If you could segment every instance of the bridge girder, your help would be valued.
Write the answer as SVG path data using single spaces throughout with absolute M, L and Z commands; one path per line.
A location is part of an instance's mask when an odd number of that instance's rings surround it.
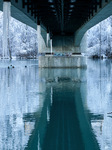
M 42 25 L 54 35 L 72 35 L 87 21 L 96 13 L 103 5 L 102 4 L 103 2 L 107 4 L 108 0 L 24 0 L 22 1 L 22 5 L 21 7 L 26 10 L 30 17 L 31 15 L 33 20 L 35 23 L 41 22 Z M 17 6 L 19 4 L 19 0 L 3 0 L 6 1 L 11 1 L 12 4 Z
M 82 52 L 84 51 L 80 49 L 80 45 L 82 38 L 86 31 L 101 21 L 112 15 L 111 7 L 112 5 L 112 0 L 21 0 L 23 1 L 15 0 L 0 0 L 0 4 L 4 1 L 10 1 L 12 5 L 12 16 L 17 19 L 23 22 L 36 29 L 37 29 L 37 24 L 40 25 L 45 32 L 43 35 L 46 37 L 48 32 L 50 36 L 53 40 L 53 50 L 62 49 L 63 53 L 65 49 L 65 48 L 73 52 Z M 46 38 L 43 38 L 44 42 L 45 43 L 47 42 Z M 45 50 L 47 49 L 48 53 L 51 50 L 47 48 L 44 48 Z M 58 40 L 58 49 L 56 45 L 57 41 L 58 38 Z M 69 40 L 66 41 L 67 37 Z

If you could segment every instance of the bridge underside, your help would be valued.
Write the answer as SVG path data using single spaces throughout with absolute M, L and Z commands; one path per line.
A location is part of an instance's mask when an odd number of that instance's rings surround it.
M 49 1 L 41 0 L 35 1 L 27 0 L 20 1 L 18 0 L 11 0 L 11 16 L 30 26 L 37 30 L 38 36 L 38 52 L 41 53 L 51 53 L 55 52 L 68 53 L 79 53 L 84 52 L 84 49 L 80 49 L 80 45 L 82 38 L 88 29 L 89 29 L 101 21 L 112 15 L 112 0 L 97 0 L 93 1 L 87 0 L 56 0 L 47 0 Z M 0 8 L 2 11 L 3 0 L 1 0 L 0 1 Z M 83 45 L 86 45 L 86 41 L 84 41 Z M 10 1 L 8 0 L 4 0 L 5 1 Z
M 37 29 L 37 24 L 40 24 L 43 29 L 45 31 L 50 33 L 50 37 L 54 39 L 58 36 L 60 40 L 60 44 L 62 40 L 63 42 L 63 37 L 70 36 L 69 40 L 72 36 L 72 39 L 68 41 L 73 41 L 72 46 L 79 47 L 80 45 L 81 40 L 86 31 L 101 21 L 112 15 L 112 9 L 111 11 L 112 5 L 112 0 L 97 0 L 93 1 L 87 0 L 59 0 L 47 0 L 49 1 L 41 0 L 35 1 L 27 0 L 20 1 L 18 0 L 11 0 L 11 12 L 12 17 L 13 17 L 30 26 L 34 28 L 35 29 Z M 3 0 L 1 0 L 0 1 L 0 10 L 3 10 Z M 54 41 L 52 45 L 56 45 Z M 10 0 L 4 0 L 5 1 L 10 1 Z M 75 51 L 77 49 L 74 49 L 74 53 Z M 62 43 L 61 47 L 64 44 Z M 58 45 L 59 47 L 59 42 Z
M 51 36 L 60 35 L 74 35 L 82 26 L 88 22 L 95 16 L 107 5 L 112 1 L 110 0 L 92 0 L 94 1 L 88 0 L 37 0 L 39 1 L 33 0 L 25 0 L 21 1 L 17 0 L 3 0 L 6 1 L 11 1 L 12 5 L 19 9 L 37 24 L 41 24 L 44 29 L 49 32 Z

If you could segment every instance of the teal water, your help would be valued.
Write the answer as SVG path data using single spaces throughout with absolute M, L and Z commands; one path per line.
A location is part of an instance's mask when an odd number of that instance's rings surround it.
M 112 112 L 112 78 L 111 80 L 112 72 L 111 70 L 112 64 L 111 60 L 107 60 L 95 61 L 88 59 L 88 64 L 87 69 L 42 69 L 38 68 L 38 60 L 18 61 L 0 61 L 0 150 L 67 150 L 112 150 L 112 115 L 107 113 Z M 10 67 L 8 70 L 8 66 Z

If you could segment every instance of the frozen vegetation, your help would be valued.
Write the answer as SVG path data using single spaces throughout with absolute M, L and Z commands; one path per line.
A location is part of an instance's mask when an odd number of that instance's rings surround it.
M 11 50 L 11 54 L 14 58 L 16 56 L 20 57 L 24 57 L 33 58 L 37 56 L 38 49 L 37 48 L 37 35 L 36 30 L 35 30 L 32 28 L 22 23 L 11 17 L 10 22 L 9 40 L 9 46 Z M 1 56 L 3 52 L 2 48 L 3 46 L 2 38 L 3 40 L 3 12 L 0 11 L 0 56 Z
M 110 17 L 106 19 L 90 29 L 91 30 L 88 30 L 86 34 L 87 34 L 87 53 L 89 56 L 93 56 L 93 55 L 97 57 L 98 55 L 99 57 L 101 53 L 101 56 L 106 57 L 104 56 L 111 57 L 112 57 L 112 16 L 110 16 Z

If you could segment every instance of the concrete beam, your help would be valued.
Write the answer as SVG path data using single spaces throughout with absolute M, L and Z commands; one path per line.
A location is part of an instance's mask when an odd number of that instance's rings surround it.
M 103 8 L 99 10 L 100 11 L 93 16 L 95 17 L 93 17 L 80 28 L 79 28 L 75 34 L 75 39 L 74 44 L 75 42 L 75 47 L 79 47 L 82 39 L 87 30 L 94 26 L 105 19 L 112 15 L 112 0 L 109 0 L 108 3 L 102 3 L 104 4 Z
M 23 10 L 22 5 L 22 1 L 18 1 L 18 3 L 14 3 L 16 2 L 13 0 L 11 2 L 11 16 L 16 19 L 25 24 L 26 24 L 31 27 L 35 29 L 36 30 L 37 28 L 37 24 L 33 17 L 30 16 L 30 14 L 28 14 L 26 9 L 24 8 Z M 3 0 L 0 0 L 0 10 L 3 11 Z
M 27 9 L 22 7 L 22 1 L 20 1 L 18 0 L 18 3 L 15 2 L 15 0 L 11 0 L 11 16 L 21 22 L 28 25 L 29 26 L 35 29 L 36 31 L 37 29 L 37 20 L 32 16 L 31 15 L 31 14 L 27 12 Z M 0 10 L 3 11 L 3 0 L 0 0 Z M 46 31 L 45 27 L 42 25 L 41 26 L 43 29 L 44 30 Z

